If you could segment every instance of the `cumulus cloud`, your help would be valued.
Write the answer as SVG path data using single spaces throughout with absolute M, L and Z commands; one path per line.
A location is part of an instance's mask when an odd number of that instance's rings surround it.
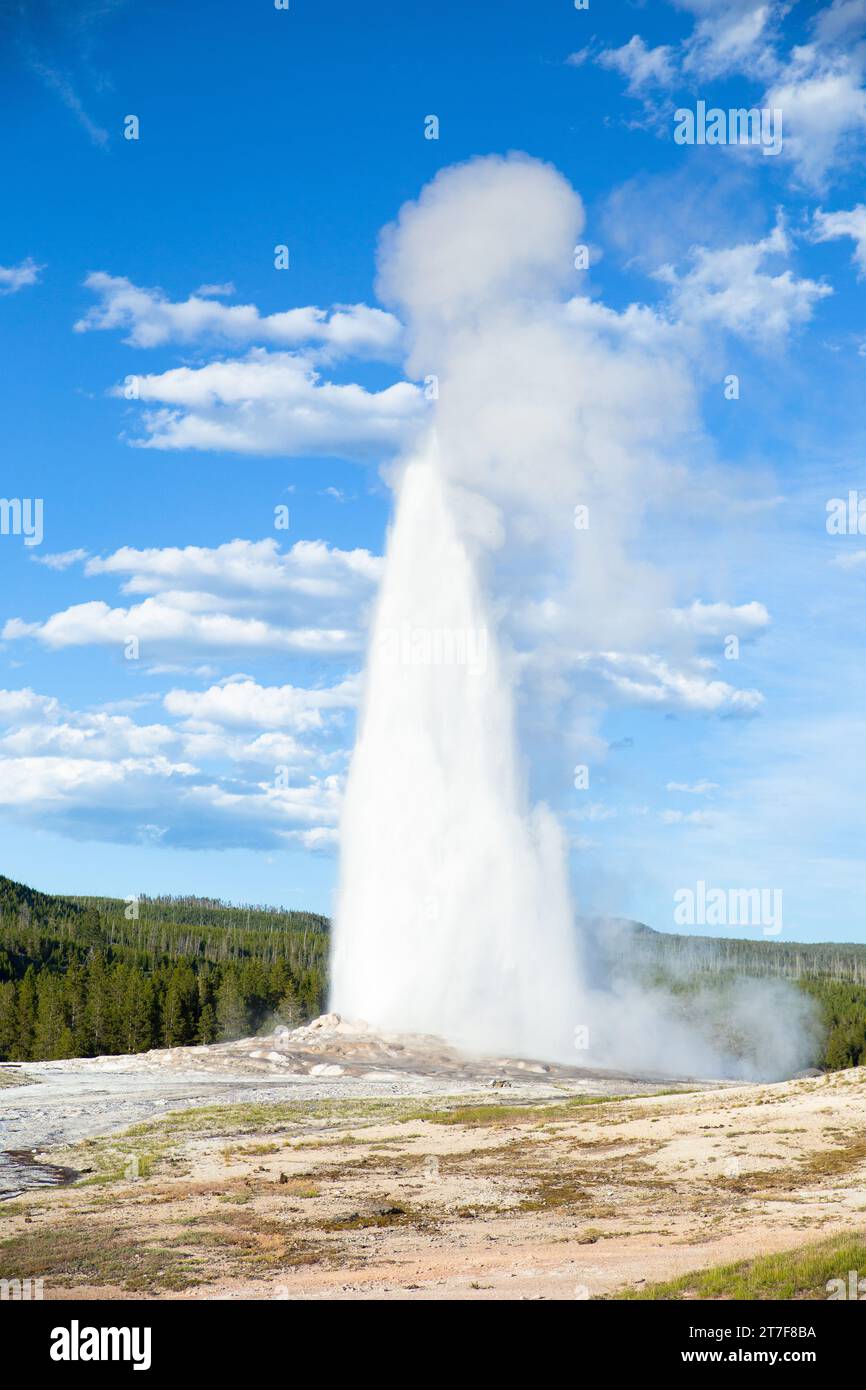
M 219 706 L 205 698 L 206 719 L 144 724 L 106 710 L 76 711 L 30 689 L 0 691 L 0 807 L 74 837 L 92 837 L 120 842 L 157 842 L 166 846 L 267 848 L 299 842 L 310 848 L 329 848 L 335 841 L 342 786 L 341 773 L 326 770 L 336 756 L 310 740 L 323 732 L 324 712 L 338 711 L 354 703 L 349 681 L 331 690 L 262 690 L 260 701 L 246 688 L 247 708 Z M 268 728 L 270 713 L 302 734 L 303 740 L 283 730 Z M 196 713 L 178 697 L 178 713 Z M 171 717 L 175 701 L 166 700 L 167 711 Z
M 125 546 L 105 557 L 93 557 L 86 565 L 86 574 L 126 576 L 123 587 L 125 593 L 153 593 L 187 589 L 251 596 L 275 595 L 283 600 L 292 593 L 314 600 L 353 596 L 368 591 L 381 575 L 381 558 L 360 547 L 348 552 L 319 541 L 297 541 L 287 552 L 281 552 L 275 539 L 269 538 L 256 542 L 238 539 L 213 547 L 156 547 L 141 549 Z
M 358 634 L 342 629 L 284 628 L 256 618 L 239 618 L 223 612 L 191 611 L 193 605 L 212 607 L 212 596 L 202 595 L 168 594 L 126 607 L 111 607 L 101 599 L 74 605 L 42 621 L 26 622 L 15 617 L 6 621 L 1 634 L 7 642 L 32 637 L 51 650 L 95 644 L 123 647 L 134 637 L 140 644 L 142 654 L 162 652 L 167 648 L 236 651 L 246 649 L 324 655 L 349 653 L 358 647 Z
M 242 346 L 247 344 L 293 347 L 303 344 L 319 344 L 331 355 L 366 355 L 391 359 L 399 346 L 401 328 L 398 319 L 383 310 L 363 304 L 338 305 L 328 311 L 311 305 L 264 315 L 253 304 L 227 305 L 219 301 L 234 294 L 233 284 L 203 286 L 184 301 L 172 301 L 161 290 L 140 288 L 124 277 L 93 271 L 84 283 L 100 300 L 74 325 L 77 332 L 118 329 L 127 333 L 125 341 L 132 346 L 150 348 L 170 343 L 191 343 L 211 339 Z
M 51 718 L 59 708 L 59 702 L 53 697 L 48 697 L 38 694 L 28 687 L 20 690 L 0 690 L 0 723 L 7 724 L 17 719 L 28 718 Z
M 644 97 L 649 86 L 670 88 L 677 82 L 688 78 L 707 80 L 739 73 L 768 77 L 778 69 L 779 61 L 776 49 L 780 21 L 788 7 L 784 0 L 730 0 L 722 7 L 713 0 L 671 0 L 676 7 L 694 16 L 694 28 L 680 43 L 650 47 L 638 33 L 620 48 L 585 49 L 566 60 L 571 63 L 591 56 L 598 65 L 619 73 L 627 81 L 627 90 L 631 95 Z
M 353 708 L 357 702 L 359 685 L 357 676 L 333 686 L 317 689 L 307 689 L 289 685 L 264 687 L 250 679 L 235 679 L 198 691 L 176 689 L 165 694 L 164 705 L 169 713 L 184 719 L 189 727 L 211 726 L 228 727 L 263 727 L 274 730 L 291 729 L 297 732 L 322 728 L 324 711 Z
M 708 604 L 695 599 L 688 607 L 673 610 L 671 616 L 677 627 L 702 637 L 722 637 L 730 633 L 740 636 L 754 635 L 769 626 L 770 618 L 766 606 L 757 601 L 737 605 L 721 602 Z
M 676 83 L 692 85 L 740 76 L 763 83 L 762 97 L 738 104 L 781 110 L 784 128 L 783 159 L 790 166 L 797 181 L 809 189 L 820 190 L 862 153 L 866 128 L 866 93 L 864 85 L 866 10 L 861 0 L 838 0 L 817 10 L 809 19 L 808 41 L 785 48 L 781 23 L 791 7 L 787 0 L 680 0 L 670 1 L 695 19 L 693 28 L 679 44 L 650 48 L 639 34 L 619 49 L 584 50 L 574 57 L 589 58 L 624 77 L 629 94 L 643 101 L 646 115 L 662 136 L 670 133 L 665 113 L 648 104 L 650 87 L 671 91 Z
M 694 368 L 696 336 L 719 323 L 747 333 L 775 307 L 778 330 L 801 319 L 810 283 L 766 272 L 763 258 L 789 250 L 782 226 L 763 242 L 731 250 L 737 264 L 701 261 L 672 280 L 664 313 L 635 304 L 619 312 L 581 293 L 572 251 L 585 226 L 582 200 L 554 169 L 522 156 L 474 161 L 437 177 L 381 237 L 378 285 L 390 322 L 400 323 L 410 379 L 440 378 L 436 425 L 443 470 L 454 493 L 458 522 L 490 585 L 507 653 L 530 688 L 577 707 L 590 690 L 600 707 L 629 705 L 666 712 L 724 715 L 755 713 L 763 697 L 720 680 L 692 653 L 721 626 L 757 633 L 767 619 L 763 606 L 694 603 L 675 610 L 672 577 L 642 554 L 644 508 L 677 507 L 700 433 Z M 121 766 L 135 816 L 123 822 L 167 837 L 195 835 L 200 843 L 260 843 L 289 835 L 320 845 L 335 835 L 343 736 L 358 696 L 355 677 L 322 689 L 266 683 L 245 674 L 200 690 L 175 688 L 163 696 L 164 722 L 139 735 L 124 726 L 60 718 L 44 741 L 23 732 L 5 749 L 7 757 L 58 757 Z M 35 622 L 10 617 L 2 633 L 7 642 L 29 638 L 54 651 L 90 644 L 123 646 L 134 635 L 146 660 L 157 659 L 163 671 L 192 656 L 275 654 L 348 657 L 354 668 L 381 571 L 380 557 L 305 540 L 282 552 L 275 540 L 234 540 L 212 547 L 123 547 L 104 557 L 72 552 L 45 558 L 54 569 L 83 561 L 89 580 L 119 582 L 126 601 L 78 603 Z M 251 352 L 136 378 L 149 444 L 289 453 L 344 450 L 354 457 L 400 453 L 427 413 L 421 390 L 405 381 L 378 392 L 320 381 L 312 353 L 335 348 L 334 316 L 231 315 L 227 286 L 206 286 L 180 304 L 111 277 L 85 328 L 119 329 L 138 345 L 217 340 Z M 731 298 L 744 272 L 759 281 L 760 303 L 734 309 Z M 262 333 L 306 334 L 311 354 L 261 344 Z M 266 779 L 277 764 L 292 768 L 293 794 Z M 148 787 L 172 786 L 163 815 Z M 374 331 L 356 316 L 351 325 L 370 349 Z M 401 463 L 388 463 L 385 476 L 399 482 Z M 585 507 L 590 525 L 579 530 L 574 515 Z
M 729 331 L 767 342 L 779 338 L 810 319 L 818 302 L 833 292 L 831 286 L 805 278 L 797 278 L 789 268 L 774 275 L 767 270 L 767 262 L 787 258 L 792 244 L 780 217 L 771 232 L 759 241 L 721 249 L 693 248 L 691 268 L 682 275 L 671 265 L 662 266 L 655 275 L 669 286 L 669 312 L 681 323 L 688 326 L 718 325 Z
M 205 285 L 184 300 L 173 301 L 161 290 L 138 287 L 128 278 L 100 272 L 91 273 L 84 283 L 99 299 L 75 325 L 76 331 L 121 331 L 129 345 L 142 348 L 190 344 L 228 349 L 233 352 L 203 363 L 173 367 L 159 373 L 142 373 L 113 388 L 113 395 L 141 402 L 140 432 L 129 441 L 141 447 L 171 450 L 230 451 L 245 454 L 322 454 L 361 459 L 393 452 L 404 445 L 425 415 L 424 390 L 408 381 L 397 381 L 378 390 L 322 378 L 321 366 L 347 356 L 391 361 L 399 354 L 403 328 L 393 313 L 361 303 L 323 308 L 308 305 L 263 315 L 254 304 L 233 305 L 223 302 L 235 292 L 232 283 Z
M 599 65 L 616 71 L 627 80 L 630 94 L 640 94 L 648 85 L 669 85 L 674 77 L 673 51 L 668 44 L 650 48 L 639 35 L 634 35 L 628 42 L 619 48 L 602 50 L 597 59 Z
M 778 61 L 775 49 L 779 23 L 789 8 L 785 0 L 729 0 L 722 6 L 711 0 L 673 0 L 678 8 L 692 14 L 696 21 L 694 29 L 684 42 L 682 49 L 682 66 L 684 71 L 703 78 L 723 77 L 735 73 L 764 76 L 773 71 Z
M 136 377 L 138 399 L 146 406 L 157 403 L 161 408 L 144 410 L 142 417 L 143 437 L 132 440 L 141 447 L 290 455 L 325 454 L 361 459 L 392 452 L 406 444 L 426 414 L 422 388 L 403 380 L 377 391 L 369 390 L 355 383 L 339 384 L 322 379 L 309 356 L 254 348 L 244 358 L 216 360 L 200 367 L 178 367 Z M 113 394 L 123 396 L 125 388 L 117 385 Z
M 205 650 L 220 653 L 269 650 L 328 656 L 354 652 L 361 645 L 368 607 L 380 574 L 382 560 L 365 549 L 341 550 L 319 541 L 299 541 L 283 552 L 274 538 L 255 542 L 237 539 L 215 547 L 123 547 L 102 558 L 73 551 L 69 564 L 85 558 L 85 574 L 91 578 L 110 577 L 121 580 L 124 594 L 144 597 L 141 602 L 115 607 L 102 599 L 76 604 L 41 621 L 6 620 L 3 639 L 13 641 L 29 637 L 54 650 L 90 644 L 125 646 L 131 637 L 138 638 L 141 656 L 152 659 L 173 653 Z M 67 556 L 49 557 L 67 564 Z
M 822 242 L 843 238 L 851 238 L 855 244 L 853 259 L 860 277 L 866 276 L 866 205 L 858 204 L 848 211 L 841 210 L 834 213 L 826 213 L 819 209 L 814 213 L 812 234 L 815 241 Z
M 37 283 L 40 271 L 45 268 L 37 264 L 32 258 L 28 257 L 16 265 L 8 266 L 0 266 L 0 295 L 7 295 L 15 293 L 25 287 Z
M 119 761 L 58 757 L 46 755 L 38 757 L 5 757 L 0 762 L 3 772 L 0 788 L 0 806 L 48 810 L 53 805 L 72 804 L 78 797 L 107 794 L 113 800 L 120 786 L 136 779 L 166 779 L 177 775 L 184 776 L 195 770 L 183 764 L 173 765 L 163 758 L 141 759 L 126 759 Z
M 817 43 L 794 48 L 789 62 L 765 94 L 761 104 L 783 110 L 785 125 L 783 155 L 794 163 L 799 180 L 808 188 L 819 191 L 825 188 L 833 171 L 848 164 L 862 148 L 866 125 L 866 93 L 863 88 L 863 55 L 859 52 L 825 52 Z
M 677 669 L 664 659 L 653 654 L 607 652 L 581 654 L 576 659 L 578 666 L 599 676 L 615 695 L 630 704 L 686 713 L 740 715 L 756 715 L 763 703 L 763 695 L 756 689 L 739 689 L 722 680 L 708 678 L 702 669 Z

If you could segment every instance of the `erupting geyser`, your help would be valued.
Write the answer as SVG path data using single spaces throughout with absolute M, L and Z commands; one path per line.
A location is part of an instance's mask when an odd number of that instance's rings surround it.
M 404 322 L 409 376 L 439 385 L 425 434 L 391 474 L 397 503 L 367 657 L 364 694 L 342 820 L 340 877 L 332 958 L 331 1008 L 383 1031 L 430 1033 L 473 1049 L 605 1067 L 641 1067 L 674 1074 L 783 1076 L 809 1060 L 807 1001 L 758 980 L 691 997 L 657 987 L 627 967 L 599 971 L 592 941 L 579 940 L 568 885 L 563 837 L 547 807 L 530 805 L 516 731 L 514 673 L 527 672 L 527 705 L 563 734 L 563 768 L 569 770 L 568 711 L 556 701 L 578 684 L 583 653 L 648 652 L 672 597 L 665 575 L 639 559 L 642 498 L 675 496 L 683 476 L 676 449 L 695 429 L 690 367 L 669 325 L 649 310 L 613 311 L 584 293 L 574 277 L 584 212 L 578 195 L 554 168 L 519 155 L 479 159 L 441 172 L 382 235 L 379 288 Z M 593 525 L 578 532 L 571 523 L 576 502 L 588 509 Z
M 480 1049 L 552 1057 L 572 1057 L 578 996 L 574 933 L 560 833 L 548 811 L 526 809 L 517 765 L 512 695 L 470 553 L 457 532 L 449 483 L 443 476 L 435 443 L 408 464 L 402 477 L 368 660 L 365 697 L 344 808 L 340 897 L 336 919 L 332 1003 L 335 1010 L 387 1030 L 427 1032 Z
M 332 1008 L 382 1029 L 427 1032 L 479 1049 L 574 1060 L 574 1029 L 582 1021 L 575 936 L 562 837 L 550 811 L 528 804 L 517 749 L 511 673 L 497 635 L 484 572 L 488 553 L 502 543 L 503 481 L 510 475 L 526 493 L 525 446 L 553 461 L 549 437 L 536 429 L 529 401 L 551 419 L 523 361 L 521 393 L 510 392 L 508 347 L 533 354 L 524 330 L 524 316 L 550 304 L 573 276 L 572 248 L 583 219 L 581 200 L 551 167 L 518 156 L 478 160 L 442 172 L 383 234 L 379 276 L 383 297 L 398 306 L 406 326 L 412 375 L 434 374 L 441 387 L 429 432 L 395 474 L 396 509 L 370 642 L 358 736 L 350 770 L 341 831 L 341 870 L 332 961 Z M 482 377 L 500 362 L 500 383 L 521 419 L 504 420 L 502 403 Z M 518 461 L 489 434 L 493 419 L 522 453 Z

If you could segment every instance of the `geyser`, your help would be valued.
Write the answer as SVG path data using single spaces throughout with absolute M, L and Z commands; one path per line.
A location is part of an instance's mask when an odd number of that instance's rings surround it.
M 429 1032 L 483 1050 L 571 1058 L 580 988 L 561 834 L 548 810 L 527 808 L 516 755 L 513 698 L 472 556 L 455 523 L 453 495 L 432 440 L 404 469 L 368 657 L 365 696 L 344 807 L 341 877 L 332 972 L 334 1009 L 388 1030 Z
M 519 155 L 481 159 L 441 172 L 382 234 L 379 289 L 404 320 L 410 375 L 440 382 L 427 433 L 390 476 L 397 502 L 370 639 L 357 738 L 344 803 L 331 976 L 331 1009 L 385 1031 L 432 1033 L 473 1050 L 689 1075 L 784 1075 L 809 1060 L 803 1001 L 753 981 L 714 998 L 740 1035 L 733 1048 L 709 1003 L 685 1012 L 680 999 L 623 969 L 590 971 L 591 942 L 579 939 L 569 892 L 563 836 L 548 808 L 530 805 L 515 725 L 514 671 L 549 676 L 533 687 L 542 719 L 580 670 L 581 652 L 650 650 L 671 597 L 665 576 L 636 557 L 642 498 L 676 497 L 683 478 L 676 449 L 694 426 L 689 366 L 671 331 L 648 310 L 615 311 L 574 292 L 574 246 L 583 229 L 583 204 L 557 170 Z M 570 524 L 575 502 L 587 504 L 594 521 L 578 534 Z

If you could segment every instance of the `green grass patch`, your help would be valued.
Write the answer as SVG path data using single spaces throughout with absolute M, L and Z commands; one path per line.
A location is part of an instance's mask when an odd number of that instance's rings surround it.
M 120 1288 L 130 1292 L 148 1293 L 162 1290 L 179 1291 L 199 1284 L 195 1262 L 166 1247 L 136 1242 L 123 1229 L 91 1224 L 54 1226 L 18 1235 L 0 1242 L 0 1278 L 44 1278 L 46 1285 L 74 1286 L 91 1285 Z
M 712 1299 L 726 1300 L 819 1300 L 828 1298 L 827 1283 L 832 1279 L 842 1279 L 847 1284 L 849 1270 L 866 1272 L 866 1231 L 851 1235 L 847 1233 L 789 1251 L 690 1273 L 672 1281 L 649 1285 L 641 1290 L 621 1291 L 611 1296 L 617 1299 L 658 1300 Z
M 416 1117 L 432 1123 L 448 1125 L 461 1125 L 466 1127 L 507 1126 L 542 1123 L 553 1121 L 566 1121 L 575 1117 L 575 1113 L 590 1107 L 595 1107 L 637 1099 L 633 1094 L 602 1097 L 579 1096 L 562 1102 L 515 1104 L 490 1104 L 462 1105 L 452 1109 L 419 1112 Z
M 98 1141 L 87 1150 L 88 1166 L 96 1170 L 80 1179 L 76 1186 L 82 1187 L 107 1185 L 149 1178 L 157 1171 L 160 1161 L 165 1156 L 165 1146 L 150 1148 L 136 1143 L 120 1150 L 110 1141 Z

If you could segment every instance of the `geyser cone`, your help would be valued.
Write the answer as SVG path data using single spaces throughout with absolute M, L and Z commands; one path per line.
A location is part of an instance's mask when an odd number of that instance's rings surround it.
M 557 826 L 544 807 L 528 813 L 517 768 L 512 694 L 470 552 L 456 525 L 453 496 L 433 448 L 407 465 L 402 479 L 367 664 L 365 694 L 343 814 L 341 874 L 332 969 L 332 1008 L 387 1030 L 430 1032 L 473 1048 L 574 1059 L 572 1037 L 579 1018 L 578 977 L 561 838 Z

